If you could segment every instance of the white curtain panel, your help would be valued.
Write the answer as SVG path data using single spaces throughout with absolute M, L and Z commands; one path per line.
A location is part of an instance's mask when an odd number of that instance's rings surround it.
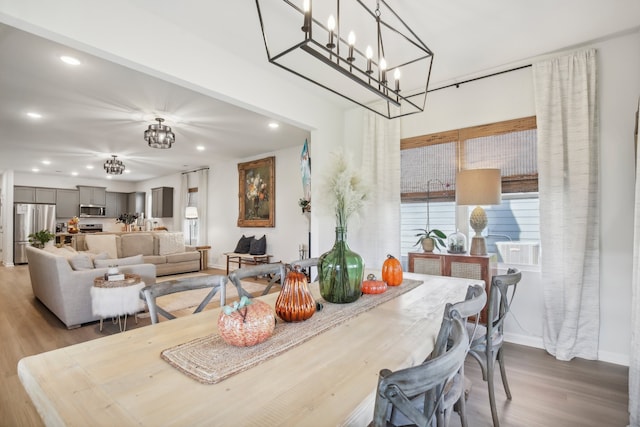
M 366 268 L 381 268 L 387 254 L 391 254 L 400 260 L 400 123 L 398 119 L 394 120 L 386 119 L 372 112 L 366 112 L 364 119 L 362 162 L 363 177 L 372 187 L 371 196 L 362 218 L 362 223 L 357 233 L 357 239 L 360 244 L 357 251 L 364 259 Z
M 185 214 L 186 208 L 188 201 L 188 176 L 186 173 L 182 173 L 181 176 L 180 201 L 179 199 L 180 205 L 178 215 L 178 224 L 180 224 L 181 229 L 183 232 L 183 236 L 185 236 L 185 244 L 189 243 L 188 242 L 189 233 L 188 224 L 186 224 Z
M 541 243 L 542 247 L 541 268 L 545 307 L 543 340 L 546 350 L 560 360 L 570 360 L 575 357 L 597 360 L 599 329 L 599 232 L 600 228 L 598 175 L 599 161 L 599 137 L 596 77 L 596 50 L 590 49 L 533 64 L 533 73 L 537 121 Z
M 640 163 L 640 157 L 636 154 L 636 181 L 635 185 L 634 240 L 633 265 L 632 290 L 631 331 L 631 345 L 629 375 L 629 402 L 630 426 L 640 426 L 640 260 L 640 168 L 637 167 Z M 640 122 L 640 113 L 636 119 Z M 636 139 L 636 145 L 640 142 Z
M 208 201 L 209 170 L 207 168 L 199 170 L 197 173 L 198 179 L 198 217 L 199 233 L 197 239 L 198 245 L 208 245 Z

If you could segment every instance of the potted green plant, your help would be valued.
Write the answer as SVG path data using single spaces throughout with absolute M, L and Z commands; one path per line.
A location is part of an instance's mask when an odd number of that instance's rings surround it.
M 414 246 L 417 246 L 421 244 L 425 252 L 432 252 L 436 248 L 441 249 L 445 249 L 446 245 L 444 239 L 446 239 L 446 235 L 440 230 L 436 229 L 426 230 L 428 229 L 415 229 L 421 232 L 414 235 L 419 238 Z
M 29 241 L 34 247 L 43 248 L 47 242 L 51 241 L 55 238 L 55 234 L 52 233 L 48 230 L 44 229 L 37 232 L 28 235 Z

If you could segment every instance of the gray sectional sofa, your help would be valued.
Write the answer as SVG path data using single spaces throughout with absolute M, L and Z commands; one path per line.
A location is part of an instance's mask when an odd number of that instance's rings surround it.
M 27 247 L 28 268 L 34 295 L 40 301 L 70 329 L 100 319 L 93 315 L 90 291 L 96 277 L 103 276 L 107 271 L 107 267 L 76 270 L 72 268 L 69 258 L 46 250 L 31 247 Z M 156 265 L 144 263 L 131 265 L 120 265 L 119 270 L 124 273 L 133 273 L 141 276 L 141 280 L 147 285 L 156 284 Z
M 192 246 L 184 245 L 182 238 L 182 233 L 172 233 L 165 231 L 153 231 L 151 232 L 128 232 L 98 233 L 87 235 L 81 234 L 74 236 L 75 249 L 79 251 L 89 251 L 97 253 L 102 249 L 92 249 L 87 243 L 87 238 L 91 239 L 94 236 L 114 235 L 116 255 L 109 258 L 123 258 L 143 254 L 144 262 L 156 265 L 156 276 L 161 276 L 181 273 L 196 272 L 200 270 L 200 252 Z

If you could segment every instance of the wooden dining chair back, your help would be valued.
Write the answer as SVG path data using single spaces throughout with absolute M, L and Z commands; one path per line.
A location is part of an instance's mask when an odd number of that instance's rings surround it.
M 387 369 L 380 370 L 372 426 L 377 427 L 395 425 L 392 420 L 394 411 L 399 411 L 409 423 L 419 426 L 435 426 L 437 422 L 437 413 L 444 402 L 444 393 L 445 385 L 457 375 L 467 353 L 468 341 L 468 336 L 462 319 L 456 310 L 450 310 L 447 314 L 450 321 L 443 323 L 444 332 L 451 343 L 442 354 L 427 360 L 420 365 L 403 369 L 393 372 Z M 420 408 L 415 405 L 415 398 L 431 399 Z
M 487 325 L 478 325 L 477 333 L 471 341 L 469 353 L 480 365 L 484 381 L 488 383 L 489 400 L 494 427 L 499 427 L 499 419 L 496 406 L 494 387 L 494 379 L 495 363 L 499 362 L 502 381 L 506 395 L 508 400 L 512 398 L 507 379 L 504 363 L 503 349 L 504 331 L 504 321 L 510 309 L 517 286 L 522 276 L 518 269 L 510 268 L 506 274 L 493 276 L 489 293 L 489 298 L 487 310 Z
M 281 262 L 277 263 L 261 264 L 253 266 L 242 267 L 231 272 L 228 277 L 229 279 L 235 286 L 239 297 L 246 296 L 252 299 L 252 295 L 242 287 L 242 280 L 251 277 L 258 277 L 265 276 L 268 281 L 261 295 L 265 295 L 268 294 L 274 284 L 280 280 L 281 284 L 286 276 L 285 264 Z
M 161 282 L 146 286 L 140 291 L 141 298 L 145 300 L 147 305 L 152 324 L 159 323 L 158 313 L 167 319 L 175 319 L 174 315 L 157 305 L 157 298 L 163 296 L 171 294 L 199 289 L 211 288 L 211 291 L 207 294 L 196 308 L 193 313 L 197 313 L 203 310 L 206 305 L 210 302 L 217 292 L 220 292 L 220 307 L 226 304 L 226 292 L 227 276 L 221 275 L 209 275 Z
M 300 259 L 292 262 L 288 264 L 289 268 L 293 268 L 296 266 L 300 266 L 301 271 L 306 274 L 310 282 L 317 281 L 317 272 L 315 276 L 311 274 L 312 267 L 317 267 L 319 258 L 315 257 L 317 258 L 312 258 Z
M 434 349 L 427 360 L 444 353 L 452 343 L 449 331 L 453 311 L 457 311 L 465 324 L 478 326 L 479 315 L 485 306 L 487 298 L 483 285 L 470 285 L 467 290 L 464 300 L 456 303 L 446 305 L 441 326 L 435 342 Z M 468 426 L 466 415 L 465 388 L 464 363 L 458 373 L 446 386 L 444 392 L 444 401 L 437 413 L 437 426 L 447 426 L 453 410 L 459 414 L 462 427 Z M 475 327 L 467 328 L 468 339 L 467 346 L 467 351 L 472 337 L 476 331 Z M 407 420 L 403 420 L 399 415 L 391 419 L 395 424 L 404 425 Z M 414 403 L 427 405 L 434 400 L 428 396 L 423 403 L 416 400 Z M 436 389 L 430 392 L 432 394 L 441 391 Z M 473 316 L 473 320 L 468 320 Z

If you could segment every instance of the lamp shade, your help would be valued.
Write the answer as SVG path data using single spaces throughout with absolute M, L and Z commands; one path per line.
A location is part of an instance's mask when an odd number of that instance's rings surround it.
M 185 212 L 185 218 L 188 219 L 197 219 L 198 217 L 197 207 L 193 206 L 187 206 Z
M 501 203 L 501 176 L 500 169 L 471 169 L 459 171 L 456 176 L 456 205 L 495 205 Z

